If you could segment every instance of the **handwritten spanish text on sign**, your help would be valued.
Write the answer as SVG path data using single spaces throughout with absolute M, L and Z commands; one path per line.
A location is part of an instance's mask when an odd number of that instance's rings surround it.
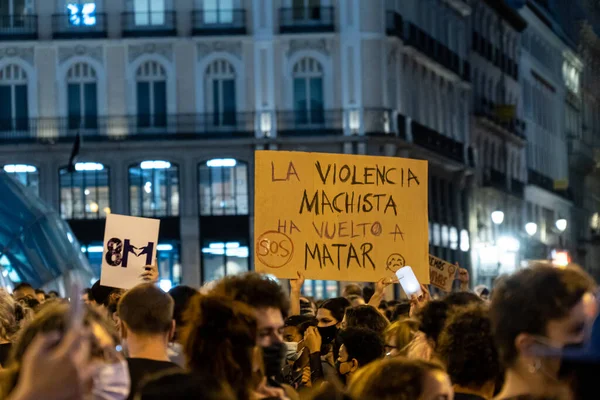
M 108 214 L 106 222 L 101 275 L 101 285 L 125 289 L 131 288 L 142 282 L 141 275 L 144 271 L 144 266 L 154 264 L 158 241 L 160 220 L 134 217 L 112 214 Z
M 431 255 L 429 256 L 430 278 L 430 284 L 442 290 L 447 292 L 451 292 L 453 284 L 456 274 L 458 267 L 445 261 Z
M 302 272 L 307 279 L 358 281 L 376 281 L 384 277 L 393 277 L 398 269 L 410 264 L 420 282 L 429 283 L 428 259 L 427 174 L 427 161 L 400 158 L 275 151 L 257 151 L 256 156 L 255 173 L 255 267 L 257 271 L 272 274 L 280 278 L 297 278 L 297 272 Z

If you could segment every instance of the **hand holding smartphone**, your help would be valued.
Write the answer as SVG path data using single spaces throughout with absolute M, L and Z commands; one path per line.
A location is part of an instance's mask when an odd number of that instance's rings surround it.
M 398 279 L 402 288 L 406 294 L 410 299 L 414 294 L 418 297 L 423 296 L 423 291 L 421 290 L 421 286 L 412 269 L 409 265 L 399 269 L 396 273 Z

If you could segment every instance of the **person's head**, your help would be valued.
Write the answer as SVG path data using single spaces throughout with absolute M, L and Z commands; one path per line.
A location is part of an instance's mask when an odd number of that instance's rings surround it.
M 238 398 L 248 398 L 254 384 L 255 357 L 257 342 L 257 320 L 255 311 L 247 304 L 221 296 L 196 294 L 190 301 L 183 317 L 185 324 L 182 332 L 182 336 L 188 368 L 195 373 L 210 377 L 217 381 L 229 384 L 235 391 Z
M 126 364 L 119 357 L 115 350 L 118 339 L 115 332 L 103 316 L 92 309 L 85 307 L 83 318 L 83 326 L 89 329 L 91 333 L 91 354 L 93 361 L 97 362 L 98 369 L 94 379 L 94 385 L 88 389 L 103 393 L 106 387 L 124 386 L 129 385 Z M 25 353 L 36 337 L 40 334 L 58 333 L 62 337 L 69 327 L 71 315 L 69 305 L 65 303 L 55 302 L 44 305 L 31 321 L 22 328 L 12 346 L 7 367 L 8 379 L 0 381 L 0 398 L 5 398 L 14 388 Z M 102 372 L 111 370 L 114 374 L 107 374 Z M 102 380 L 96 380 L 97 376 L 103 376 Z M 87 392 L 86 398 L 92 394 Z
M 49 299 L 55 299 L 60 298 L 60 294 L 57 291 L 53 290 L 51 291 L 49 291 L 47 297 Z
M 458 307 L 467 306 L 473 304 L 479 304 L 479 305 L 483 304 L 483 300 L 475 294 L 470 292 L 452 292 L 443 299 L 444 302 L 450 306 L 450 308 L 454 308 Z
M 174 309 L 173 318 L 176 322 L 176 331 L 179 332 L 183 325 L 183 314 L 188 305 L 190 300 L 197 292 L 194 288 L 187 286 L 183 285 L 179 285 L 171 289 L 168 293 L 172 298 L 174 302 Z
M 115 288 L 101 285 L 99 280 L 94 283 L 91 289 L 92 298 L 94 305 L 99 306 L 108 307 L 110 297 L 111 293 L 115 290 Z
M 386 355 L 390 357 L 402 356 L 406 356 L 408 351 L 409 346 L 419 329 L 419 321 L 414 319 L 407 319 L 400 320 L 393 323 L 387 328 L 384 334 Z
M 308 327 L 312 326 L 316 326 L 316 319 L 308 315 L 295 315 L 287 318 L 284 323 L 284 327 L 283 338 L 285 342 L 300 342 L 304 339 L 304 334 Z
M 384 344 L 380 336 L 375 332 L 366 328 L 353 327 L 340 331 L 338 338 L 341 344 L 337 361 L 339 374 L 351 379 L 357 370 L 384 356 Z
M 399 357 L 376 361 L 358 371 L 351 381 L 349 387 L 349 392 L 353 399 L 397 400 L 399 399 L 424 400 L 453 399 L 453 390 L 449 377 L 440 365 L 419 360 L 411 360 Z
M 493 331 L 501 362 L 509 370 L 515 370 L 543 380 L 547 383 L 552 383 L 551 379 L 556 377 L 559 367 L 557 361 L 539 357 L 534 353 L 537 347 L 561 348 L 566 345 L 583 342 L 586 325 L 590 320 L 591 314 L 595 314 L 595 303 L 592 291 L 595 286 L 594 281 L 581 270 L 568 268 L 564 269 L 541 265 L 524 269 L 505 279 L 494 289 L 490 311 Z
M 151 376 L 139 390 L 136 399 L 139 400 L 187 400 L 197 398 L 204 400 L 237 400 L 238 398 L 229 384 L 214 379 L 210 376 L 203 375 L 178 371 L 168 371 Z M 201 394 L 201 396 L 195 397 L 191 394 Z
M 368 285 L 363 288 L 363 297 L 366 303 L 370 303 L 369 302 L 374 294 L 375 289 L 374 288 L 372 285 Z
M 356 307 L 351 307 L 346 309 L 344 320 L 342 327 L 344 329 L 352 327 L 359 327 L 371 329 L 382 336 L 384 331 L 389 325 L 389 321 L 377 310 L 373 307 L 368 305 L 364 305 Z
M 355 307 L 363 305 L 365 305 L 365 303 L 364 299 L 360 296 L 355 295 L 351 295 L 346 298 L 350 301 L 351 307 Z
M 44 303 L 46 299 L 46 294 L 44 290 L 40 289 L 36 289 L 35 291 L 36 295 L 36 299 L 40 302 L 40 304 Z
M 342 297 L 348 298 L 350 301 L 350 296 L 357 296 L 362 298 L 363 294 L 361 285 L 351 283 L 345 286 L 343 292 Z
M 19 328 L 16 313 L 16 302 L 8 292 L 3 289 L 0 289 L 0 341 L 5 341 L 12 342 Z
M 26 297 L 36 298 L 36 292 L 32 285 L 26 282 L 22 282 L 15 286 L 14 290 L 13 291 L 13 295 L 16 300 L 20 300 Z
M 83 290 L 81 294 L 81 301 L 85 304 L 90 304 L 93 300 L 93 298 L 92 293 L 90 288 L 87 288 Z
M 437 350 L 440 357 L 445 364 L 453 384 L 458 385 L 463 388 L 479 393 L 482 397 L 489 398 L 493 397 L 495 383 L 501 372 L 497 350 L 494 343 L 488 309 L 481 305 L 472 305 L 457 311 L 450 316 L 446 325 L 439 337 Z
M 444 300 L 432 300 L 425 304 L 422 309 L 421 308 L 417 314 L 417 316 L 420 321 L 420 329 L 426 336 L 434 348 L 440 334 L 444 326 L 450 307 Z
M 335 298 L 329 299 L 323 302 L 317 311 L 318 327 L 323 328 L 333 326 L 341 327 L 341 324 L 345 314 L 346 309 L 350 306 L 350 302 L 344 297 Z
M 283 334 L 284 320 L 289 310 L 289 299 L 278 284 L 266 276 L 251 272 L 245 274 L 225 277 L 218 282 L 211 291 L 211 294 L 225 296 L 237 301 L 245 303 L 255 310 L 258 326 L 258 345 L 264 348 L 283 343 Z
M 392 313 L 391 320 L 392 322 L 400 320 L 405 318 L 409 318 L 410 316 L 410 301 L 407 300 L 399 302 L 395 307 Z
M 175 327 L 175 323 L 173 319 L 174 302 L 170 296 L 152 283 L 145 283 L 134 287 L 126 292 L 120 299 L 118 303 L 117 313 L 120 320 L 120 329 L 123 339 L 127 340 L 129 344 L 141 340 L 156 339 L 160 340 L 166 349 L 168 342 L 174 333 Z

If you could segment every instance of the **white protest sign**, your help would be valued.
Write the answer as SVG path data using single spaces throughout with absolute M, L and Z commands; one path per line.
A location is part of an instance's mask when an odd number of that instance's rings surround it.
M 101 284 L 105 286 L 126 289 L 133 287 L 142 282 L 141 275 L 144 271 L 144 265 L 154 265 L 158 240 L 160 220 L 112 214 L 108 214 L 106 222 L 101 275 Z
M 442 290 L 447 292 L 451 292 L 456 272 L 458 268 L 457 266 L 440 259 L 429 254 L 430 280 L 430 284 Z

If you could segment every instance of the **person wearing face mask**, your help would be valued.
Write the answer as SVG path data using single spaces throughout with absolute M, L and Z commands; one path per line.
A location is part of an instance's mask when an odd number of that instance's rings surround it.
M 338 339 L 341 345 L 338 358 L 336 362 L 337 371 L 342 381 L 349 382 L 359 369 L 384 356 L 384 343 L 378 333 L 366 328 L 348 328 L 339 332 Z
M 287 348 L 283 340 L 284 320 L 290 307 L 289 299 L 278 284 L 266 276 L 252 272 L 244 274 L 226 277 L 217 282 L 210 291 L 210 295 L 227 297 L 233 300 L 245 303 L 253 309 L 256 315 L 258 332 L 257 345 L 261 350 L 264 363 L 264 374 L 270 387 L 284 389 L 287 396 L 293 399 L 298 398 L 297 392 L 290 386 L 282 383 L 282 372 L 286 358 Z
M 89 354 L 85 357 L 86 362 L 78 365 L 89 364 L 95 364 L 94 368 L 89 371 L 91 384 L 86 384 L 77 388 L 79 395 L 73 398 L 88 400 L 125 400 L 130 392 L 130 385 L 129 374 L 126 361 L 115 350 L 118 339 L 113 326 L 102 316 L 92 309 L 86 308 L 83 317 L 83 324 L 86 335 L 85 341 L 89 344 L 90 349 Z M 22 329 L 12 349 L 7 366 L 0 380 L 0 398 L 9 398 L 15 388 L 18 377 L 28 361 L 25 356 L 37 337 L 44 337 L 46 342 L 44 352 L 48 354 L 49 359 L 40 363 L 47 366 L 51 361 L 53 348 L 62 348 L 62 340 L 69 341 L 73 339 L 73 334 L 69 328 L 71 315 L 69 304 L 55 303 L 46 306 L 36 314 L 35 318 Z M 56 372 L 56 380 L 69 371 Z M 53 398 L 50 393 L 41 397 L 34 397 L 42 399 Z M 65 361 L 65 369 L 73 366 Z M 74 386 L 83 382 L 69 382 Z M 80 371 L 83 376 L 89 372 Z M 70 384 L 63 381 L 63 385 Z M 71 392 L 70 388 L 64 392 Z M 40 351 L 39 347 L 36 352 Z
M 309 363 L 309 352 L 306 348 L 304 342 L 304 335 L 307 329 L 311 326 L 316 326 L 317 323 L 315 318 L 308 315 L 289 316 L 285 321 L 283 336 L 287 349 L 287 364 L 284 370 L 284 381 L 296 389 L 302 387 L 311 386 L 311 371 Z
M 145 283 L 132 288 L 123 295 L 119 301 L 117 311 L 120 322 L 120 330 L 122 338 L 125 342 L 128 353 L 127 360 L 132 388 L 128 399 L 132 400 L 139 388 L 140 382 L 149 376 L 165 370 L 181 369 L 169 360 L 168 345 L 175 332 L 175 323 L 173 316 L 174 302 L 170 296 L 152 283 Z
M 514 399 L 524 395 L 541 396 L 569 397 L 567 384 L 559 378 L 560 359 L 556 357 L 545 357 L 540 354 L 540 348 L 560 350 L 565 346 L 583 342 L 586 329 L 597 313 L 595 298 L 592 292 L 595 287 L 593 280 L 582 270 L 572 267 L 561 269 L 545 265 L 539 265 L 521 270 L 504 280 L 494 289 L 490 311 L 493 332 L 501 361 L 506 370 L 504 386 L 497 398 L 501 400 Z

